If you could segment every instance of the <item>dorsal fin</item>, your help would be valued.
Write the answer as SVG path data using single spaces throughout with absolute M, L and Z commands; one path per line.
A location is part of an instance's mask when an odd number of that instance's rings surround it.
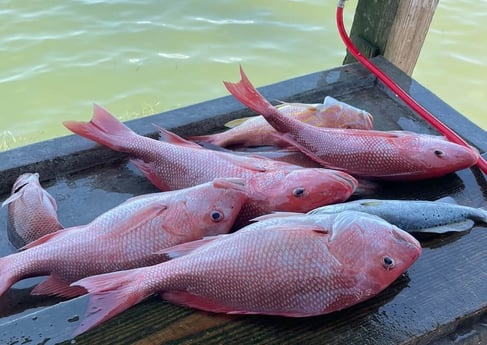
M 178 145 L 195 148 L 201 149 L 203 148 L 199 145 L 191 141 L 185 139 L 181 137 L 176 134 L 169 131 L 155 124 L 152 125 L 159 131 L 160 136 L 160 140 L 163 141 L 173 144 Z

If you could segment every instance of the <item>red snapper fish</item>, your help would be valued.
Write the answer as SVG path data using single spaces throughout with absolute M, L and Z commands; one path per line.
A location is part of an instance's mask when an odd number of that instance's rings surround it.
M 319 168 L 310 169 L 259 157 L 250 157 L 238 156 L 231 153 L 212 151 L 184 139 L 164 129 L 159 128 L 163 141 L 153 139 L 139 135 L 134 132 L 101 107 L 95 106 L 93 119 L 89 123 L 69 121 L 63 124 L 75 133 L 117 151 L 127 153 L 136 158 L 133 162 L 140 171 L 156 186 L 162 190 L 174 190 L 210 181 L 217 177 L 230 177 L 243 178 L 249 190 L 249 201 L 243 208 L 237 223 L 244 224 L 254 217 L 275 211 L 284 211 L 307 212 L 317 207 L 346 200 L 353 192 L 357 186 L 357 181 L 347 173 Z
M 55 199 L 40 185 L 38 173 L 24 173 L 18 177 L 13 186 L 11 194 L 2 204 L 2 207 L 8 206 L 8 223 L 7 228 L 8 236 L 12 244 L 17 248 L 19 248 L 47 234 L 52 233 L 63 228 L 58 220 L 57 213 L 57 205 Z
M 70 283 L 86 276 L 159 263 L 163 259 L 154 252 L 174 245 L 212 235 L 227 233 L 231 228 L 242 206 L 247 199 L 247 191 L 241 180 L 229 179 L 215 179 L 215 181 L 182 190 L 147 194 L 131 198 L 118 206 L 100 215 L 89 224 L 64 229 L 44 236 L 26 246 L 23 251 L 0 258 L 0 296 L 11 286 L 18 281 L 28 277 L 49 275 L 48 279 L 42 282 L 33 289 L 32 294 L 53 294 L 67 297 L 71 297 L 85 293 L 83 289 L 69 287 Z
M 297 120 L 317 127 L 348 128 L 371 129 L 373 117 L 367 112 L 327 96 L 323 104 L 285 103 L 276 106 L 280 113 Z M 244 122 L 226 131 L 219 133 L 207 135 L 190 137 L 189 139 L 195 141 L 205 141 L 222 147 L 237 146 L 265 146 L 267 145 L 284 147 L 290 145 L 285 141 L 277 133 L 262 116 L 258 116 L 249 118 Z
M 262 95 L 255 89 L 241 68 L 241 81 L 237 83 L 225 82 L 225 86 L 231 94 L 252 110 L 263 115 L 274 128 L 281 133 L 282 138 L 325 167 L 341 170 L 356 176 L 396 180 L 411 180 L 437 177 L 470 167 L 477 162 L 479 155 L 478 151 L 472 147 L 466 147 L 450 142 L 439 136 L 425 135 L 404 131 L 384 131 L 348 129 L 319 128 L 296 120 L 284 115 L 264 99 Z
M 347 211 L 338 214 L 326 215 L 264 216 L 264 220 L 252 224 L 234 233 L 201 240 L 166 249 L 164 253 L 174 259 L 157 265 L 85 278 L 72 284 L 86 288 L 90 294 L 86 315 L 75 334 L 79 334 L 107 320 L 155 293 L 160 293 L 163 298 L 173 303 L 212 312 L 234 314 L 262 314 L 292 317 L 304 317 L 324 314 L 343 309 L 372 297 L 387 287 L 414 263 L 421 253 L 421 246 L 412 236 L 378 217 L 354 211 Z

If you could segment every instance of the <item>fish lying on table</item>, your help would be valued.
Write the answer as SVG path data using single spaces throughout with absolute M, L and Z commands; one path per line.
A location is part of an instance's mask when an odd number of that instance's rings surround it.
M 147 194 L 131 198 L 114 208 L 102 214 L 88 224 L 64 229 L 44 236 L 26 246 L 23 251 L 0 258 L 0 296 L 11 286 L 18 281 L 28 277 L 49 275 L 48 279 L 40 283 L 33 289 L 32 294 L 47 294 L 71 297 L 86 293 L 83 289 L 69 287 L 70 283 L 86 276 L 159 263 L 163 258 L 155 252 L 167 247 L 208 236 L 229 232 L 242 206 L 247 200 L 247 189 L 239 179 L 216 179 L 212 182 L 185 189 L 176 191 Z
M 257 216 L 276 211 L 285 211 L 306 212 L 323 205 L 346 200 L 353 192 L 357 186 L 357 181 L 347 173 L 321 168 L 305 168 L 260 157 L 245 157 L 225 152 L 219 152 L 206 149 L 159 127 L 163 141 L 153 139 L 139 135 L 130 129 L 101 107 L 95 106 L 93 119 L 89 123 L 68 121 L 63 124 L 73 132 L 117 151 L 128 153 L 137 159 L 132 161 L 139 170 L 157 187 L 162 190 L 174 190 L 209 181 L 216 177 L 235 177 L 244 179 L 249 189 L 249 201 L 243 208 L 236 223 L 244 225 Z
M 7 206 L 8 210 L 8 220 L 7 229 L 9 240 L 17 249 L 47 234 L 52 233 L 63 228 L 57 217 L 57 205 L 55 199 L 40 185 L 38 173 L 24 173 L 19 176 L 14 183 L 11 194 L 2 204 L 2 207 Z
M 235 314 L 263 314 L 293 317 L 303 317 L 324 314 L 343 309 L 374 296 L 387 287 L 414 263 L 421 253 L 420 243 L 407 233 L 375 216 L 348 210 L 339 214 L 314 216 L 304 215 L 283 217 L 271 215 L 232 234 L 209 238 L 166 249 L 164 253 L 174 259 L 158 265 L 85 278 L 72 284 L 87 289 L 90 294 L 86 315 L 75 334 L 79 334 L 111 318 L 155 293 L 160 293 L 163 298 L 174 303 L 211 312 Z
M 363 212 L 376 215 L 406 231 L 410 232 L 435 233 L 456 232 L 469 230 L 474 226 L 475 222 L 480 222 L 487 223 L 487 211 L 483 209 L 468 207 L 457 204 L 453 198 L 449 197 L 445 197 L 434 201 L 410 200 L 394 200 L 364 199 L 347 202 L 339 204 L 323 206 L 307 213 L 311 215 L 329 214 L 351 210 Z
M 370 113 L 334 99 L 333 97 L 327 96 L 322 104 L 285 103 L 275 106 L 282 114 L 311 125 L 321 127 L 344 128 L 371 129 L 373 126 L 372 122 L 373 118 Z M 284 147 L 290 145 L 284 141 L 262 116 L 247 118 L 243 123 L 241 119 L 234 120 L 233 123 L 241 122 L 240 124 L 230 129 L 223 132 L 214 134 L 190 137 L 189 140 L 198 141 L 206 141 L 216 145 L 225 147 L 232 146 L 263 146 L 267 145 Z M 232 121 L 228 124 L 232 127 Z
M 411 180 L 437 177 L 470 167 L 476 163 L 479 157 L 478 151 L 472 147 L 466 147 L 450 142 L 439 136 L 427 135 L 404 131 L 386 131 L 324 128 L 309 125 L 284 115 L 263 98 L 261 94 L 255 89 L 241 68 L 241 81 L 237 83 L 225 82 L 225 86 L 232 95 L 252 110 L 263 115 L 268 122 L 281 134 L 281 138 L 307 155 L 325 167 L 336 169 L 347 172 L 354 176 L 395 180 Z

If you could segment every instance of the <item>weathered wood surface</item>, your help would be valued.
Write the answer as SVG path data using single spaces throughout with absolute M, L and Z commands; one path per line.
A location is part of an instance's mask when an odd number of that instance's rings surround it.
M 350 34 L 351 39 L 365 57 L 371 57 L 382 55 L 408 75 L 412 75 L 415 66 L 425 39 L 439 0 L 373 0 L 360 0 L 357 5 Z M 356 60 L 348 52 L 343 63 L 349 63 Z
M 403 276 L 377 297 L 346 310 L 328 315 L 301 319 L 261 316 L 228 316 L 201 312 L 169 304 L 156 296 L 132 308 L 97 328 L 72 340 L 70 335 L 80 322 L 86 303 L 86 296 L 67 301 L 53 298 L 29 296 L 30 290 L 41 278 L 22 281 L 0 298 L 0 344 L 148 344 L 452 344 L 478 344 L 487 341 L 487 227 L 477 226 L 467 233 L 420 238 L 424 249 L 421 257 Z M 156 190 L 127 161 L 127 157 L 96 145 L 82 138 L 70 136 L 0 153 L 0 201 L 5 198 L 14 180 L 21 172 L 38 171 L 45 187 L 58 201 L 60 221 L 67 226 L 86 223 L 102 212 L 130 197 Z M 427 124 L 412 113 L 359 64 L 353 64 L 264 87 L 260 90 L 267 98 L 307 102 L 320 102 L 326 94 L 374 113 L 376 129 L 402 129 L 425 133 L 436 133 Z M 156 123 L 183 135 L 208 133 L 219 129 L 227 121 L 250 113 L 230 97 L 219 99 L 129 122 L 129 126 L 141 134 L 155 136 L 156 132 L 151 124 Z M 487 205 L 487 182 L 484 175 L 475 167 L 439 179 L 404 183 L 382 183 L 376 197 L 433 200 L 450 194 L 461 204 L 478 207 Z M 487 151 L 487 134 L 382 58 L 377 58 L 373 61 L 379 65 L 425 106 L 483 152 Z M 0 234 L 0 256 L 13 251 L 6 242 L 6 234 L 4 230 Z M 6 211 L 1 209 L 0 224 L 6 224 Z M 237 67 L 235 75 L 228 80 L 238 80 Z

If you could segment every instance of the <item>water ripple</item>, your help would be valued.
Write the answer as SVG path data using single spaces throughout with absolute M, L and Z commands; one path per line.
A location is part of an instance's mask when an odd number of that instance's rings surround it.
M 302 0 L 236 1 L 216 0 L 212 2 L 185 0 L 170 3 L 150 0 L 115 0 L 111 1 L 83 0 L 64 2 L 47 0 L 42 2 L 12 1 L 1 9 L 0 36 L 0 92 L 4 101 L 0 103 L 0 113 L 16 116 L 0 116 L 0 131 L 19 139 L 15 144 L 44 139 L 67 133 L 60 123 L 66 119 L 85 120 L 91 115 L 91 103 L 97 102 L 119 114 L 145 114 L 147 109 L 157 112 L 228 94 L 220 82 L 235 76 L 237 65 L 243 64 L 257 86 L 320 70 L 335 67 L 342 62 L 345 50 L 334 28 L 336 3 L 317 0 Z M 459 1 L 441 0 L 429 36 L 436 43 L 432 46 L 427 41 L 415 72 L 420 81 L 445 100 L 466 113 L 483 113 L 483 92 L 487 87 L 486 64 L 480 38 L 487 34 L 484 24 L 487 14 L 478 0 Z M 352 22 L 355 0 L 351 0 L 344 18 L 348 26 Z M 453 89 L 462 91 L 461 98 Z M 465 8 L 470 8 L 468 17 Z
M 219 25 L 236 24 L 241 24 L 246 25 L 255 23 L 255 20 L 249 20 L 229 19 L 212 19 L 201 17 L 193 17 L 189 16 L 188 18 L 192 20 L 205 22 L 207 23 Z

